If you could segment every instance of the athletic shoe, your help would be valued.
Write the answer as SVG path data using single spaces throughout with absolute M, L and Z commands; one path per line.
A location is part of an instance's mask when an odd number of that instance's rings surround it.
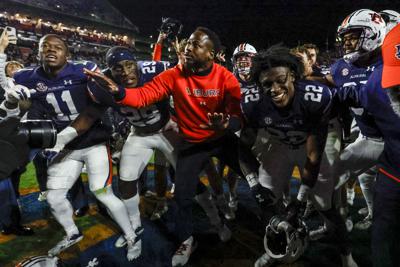
M 368 207 L 363 207 L 365 208 L 362 208 L 358 210 L 358 214 L 363 216 L 367 216 L 369 213 Z
M 355 229 L 360 230 L 366 230 L 370 228 L 372 224 L 372 217 L 371 215 L 367 215 L 363 220 L 356 223 L 354 227 Z
M 272 266 L 272 265 L 274 262 L 274 260 L 266 253 L 265 253 L 260 257 L 258 258 L 254 265 L 254 267 L 267 267 Z
M 235 214 L 231 209 L 228 204 L 224 195 L 221 195 L 216 197 L 216 203 L 219 210 L 223 213 L 224 217 L 228 220 L 234 220 L 235 218 Z
M 120 235 L 119 237 L 114 244 L 115 247 L 118 248 L 124 247 L 127 243 L 126 239 L 124 235 Z M 136 228 L 135 231 L 136 236 L 138 236 L 143 233 L 144 229 L 142 226 L 140 226 Z
M 221 223 L 217 228 L 218 235 L 220 239 L 222 242 L 226 242 L 230 240 L 232 235 L 232 233 L 230 229 L 224 224 Z
M 189 260 L 190 256 L 196 248 L 197 244 L 195 242 L 192 235 L 188 239 L 183 242 L 177 250 L 172 258 L 172 265 L 173 267 L 178 266 L 184 266 Z
M 328 231 L 324 224 L 323 226 L 319 226 L 317 229 L 309 231 L 309 238 L 311 241 L 315 241 L 320 239 L 326 236 L 326 235 Z
M 40 192 L 37 200 L 41 202 L 45 201 L 46 199 L 47 201 L 47 191 L 42 191 L 44 192 Z
M 77 243 L 83 239 L 83 237 L 82 233 L 79 232 L 78 234 L 74 234 L 74 235 L 70 237 L 66 236 L 59 242 L 57 243 L 55 247 L 54 247 L 48 251 L 48 255 L 52 257 L 57 255 L 61 252 L 68 248 Z
M 136 237 L 134 238 L 126 238 L 127 250 L 127 257 L 128 261 L 131 261 L 137 258 L 141 255 L 142 243 L 140 238 Z

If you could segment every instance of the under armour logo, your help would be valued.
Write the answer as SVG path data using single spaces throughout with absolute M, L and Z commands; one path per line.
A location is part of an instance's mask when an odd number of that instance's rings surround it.
M 396 48 L 396 52 L 395 57 L 398 59 L 400 59 L 400 44 L 398 44 L 394 47 Z
M 69 85 L 67 84 L 72 85 L 72 80 L 64 80 L 64 85 Z
M 370 71 L 373 72 L 375 67 L 376 66 L 368 66 L 366 71 Z
M 98 265 L 99 263 L 97 259 L 98 258 L 93 258 L 93 259 L 89 261 L 87 266 L 85 267 L 94 267 Z

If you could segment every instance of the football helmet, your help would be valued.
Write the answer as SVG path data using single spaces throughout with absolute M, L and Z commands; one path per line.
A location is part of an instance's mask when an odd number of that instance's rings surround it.
M 368 9 L 361 9 L 354 12 L 347 16 L 339 27 L 337 33 L 339 38 L 342 39 L 343 36 L 350 31 L 356 30 L 360 30 L 360 34 L 359 38 L 358 43 L 354 52 L 347 53 L 343 57 L 344 61 L 351 63 L 356 61 L 362 55 L 372 51 L 382 45 L 385 36 L 386 30 L 386 24 L 382 17 L 376 12 Z
M 273 216 L 270 221 L 266 228 L 266 232 L 264 238 L 264 246 L 266 253 L 270 258 L 275 259 L 282 263 L 291 263 L 295 261 L 302 255 L 306 248 L 308 244 L 307 236 L 308 231 L 306 226 L 304 222 L 300 218 L 296 218 L 296 222 L 292 223 L 289 222 L 285 219 L 279 216 Z
M 233 51 L 232 61 L 234 72 L 239 74 L 246 75 L 250 74 L 251 64 L 251 59 L 257 52 L 257 50 L 251 45 L 247 43 L 243 43 L 241 44 L 235 48 L 234 53 Z
M 386 23 L 386 33 L 387 33 L 394 27 L 398 24 L 400 23 L 400 13 L 397 12 L 393 10 L 385 10 L 378 12 Z

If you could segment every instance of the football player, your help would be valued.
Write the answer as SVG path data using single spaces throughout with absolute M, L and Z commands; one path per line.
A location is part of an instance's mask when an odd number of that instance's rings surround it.
M 329 172 L 330 168 L 324 168 L 319 166 L 328 164 L 327 160 L 323 158 L 332 99 L 330 89 L 326 86 L 317 82 L 302 80 L 304 66 L 300 59 L 291 53 L 288 48 L 277 45 L 257 54 L 253 59 L 252 76 L 262 90 L 261 98 L 251 109 L 245 112 L 246 122 L 246 128 L 242 130 L 241 138 L 251 145 L 254 140 L 255 133 L 260 128 L 265 128 L 270 134 L 269 148 L 262 152 L 259 173 L 259 183 L 271 192 L 270 199 L 266 200 L 270 205 L 269 210 L 264 210 L 266 225 L 276 212 L 277 202 L 282 199 L 282 193 L 287 188 L 295 166 L 299 166 L 301 177 L 301 183 L 296 199 L 286 207 L 293 215 L 303 215 L 307 199 L 310 197 L 313 201 L 316 208 L 328 223 L 334 225 L 335 233 L 335 241 L 339 247 L 343 266 L 357 266 L 352 257 L 349 243 L 344 222 L 340 215 L 331 202 L 334 186 L 334 182 Z M 261 266 L 269 262 L 268 254 L 264 254 L 255 265 Z M 241 163 L 246 165 L 247 157 L 241 157 Z M 253 175 L 257 177 L 257 170 L 252 170 Z
M 347 17 L 338 28 L 338 35 L 341 39 L 344 56 L 331 66 L 331 76 L 332 80 L 337 87 L 343 87 L 354 86 L 359 89 L 367 82 L 368 78 L 377 67 L 382 64 L 380 52 L 380 47 L 383 41 L 385 34 L 385 22 L 379 14 L 371 10 L 366 9 L 362 9 L 354 12 Z M 373 198 L 372 188 L 375 178 L 376 170 L 372 172 L 365 172 L 376 165 L 377 160 L 383 149 L 384 143 L 380 132 L 376 125 L 372 116 L 362 108 L 353 108 L 351 110 L 354 118 L 360 130 L 360 134 L 355 142 L 346 147 L 340 154 L 339 158 L 335 165 L 335 177 L 340 177 L 339 184 L 343 184 L 349 177 L 349 173 L 353 173 L 359 177 L 360 185 L 368 207 L 368 213 L 364 219 L 356 224 L 354 228 L 361 229 L 366 229 L 370 227 L 372 218 Z
M 72 245 L 82 240 L 83 236 L 73 221 L 73 210 L 66 196 L 68 191 L 78 178 L 84 163 L 87 168 L 89 180 L 89 187 L 98 200 L 106 206 L 114 219 L 123 231 L 128 241 L 127 258 L 131 260 L 138 257 L 141 251 L 140 244 L 135 243 L 136 234 L 131 226 L 126 208 L 122 201 L 114 195 L 111 187 L 112 173 L 110 157 L 106 143 L 110 136 L 110 128 L 105 120 L 98 120 L 85 135 L 78 137 L 78 130 L 68 125 L 82 112 L 89 112 L 94 104 L 87 90 L 88 77 L 83 73 L 84 67 L 96 71 L 98 66 L 91 62 L 67 62 L 69 54 L 68 47 L 61 37 L 53 34 L 43 36 L 40 40 L 38 56 L 40 60 L 40 67 L 25 69 L 15 74 L 14 78 L 16 83 L 24 85 L 35 90 L 35 96 L 31 98 L 32 104 L 28 114 L 28 119 L 51 119 L 55 124 L 58 131 L 57 142 L 54 150 L 61 150 L 65 144 L 72 140 L 54 159 L 48 169 L 48 177 L 47 186 L 48 190 L 47 199 L 54 217 L 62 225 L 67 235 L 49 251 L 49 255 L 56 255 Z
M 373 266 L 400 266 L 400 260 L 399 256 L 400 250 L 399 242 L 400 234 L 398 223 L 400 219 L 400 173 L 398 167 L 400 164 L 400 156 L 399 152 L 400 140 L 400 81 L 399 77 L 400 69 L 400 26 L 396 26 L 389 32 L 384 41 L 382 47 L 383 65 L 377 66 L 375 70 L 370 76 L 365 86 L 359 90 L 352 88 L 346 88 L 350 90 L 347 95 L 356 104 L 360 105 L 373 116 L 377 126 L 384 138 L 385 142 L 383 152 L 379 158 L 378 167 L 378 173 L 374 190 L 374 202 L 372 236 L 371 241 Z

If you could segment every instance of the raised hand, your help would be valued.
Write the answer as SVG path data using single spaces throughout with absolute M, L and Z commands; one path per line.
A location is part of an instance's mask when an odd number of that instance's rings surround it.
M 3 30 L 3 32 L 0 37 L 0 53 L 4 53 L 4 52 L 7 47 L 9 43 L 9 39 L 7 30 L 6 29 L 5 27 Z
M 91 71 L 87 69 L 84 69 L 84 73 L 90 78 L 101 88 L 113 94 L 117 94 L 119 92 L 119 88 L 117 84 L 109 78 L 103 74 L 99 72 Z
M 222 113 L 218 113 L 214 112 L 213 114 L 211 113 L 209 113 L 207 114 L 209 121 L 207 124 L 200 124 L 200 128 L 204 129 L 219 130 L 226 130 L 229 124 L 230 115 L 227 115 Z
M 11 104 L 15 104 L 23 100 L 27 100 L 29 99 L 31 94 L 29 89 L 26 87 L 22 85 L 18 85 L 18 84 L 6 90 L 6 101 Z
M 216 59 L 220 61 L 221 62 L 226 62 L 225 56 L 225 52 L 223 51 L 221 51 L 216 54 Z

